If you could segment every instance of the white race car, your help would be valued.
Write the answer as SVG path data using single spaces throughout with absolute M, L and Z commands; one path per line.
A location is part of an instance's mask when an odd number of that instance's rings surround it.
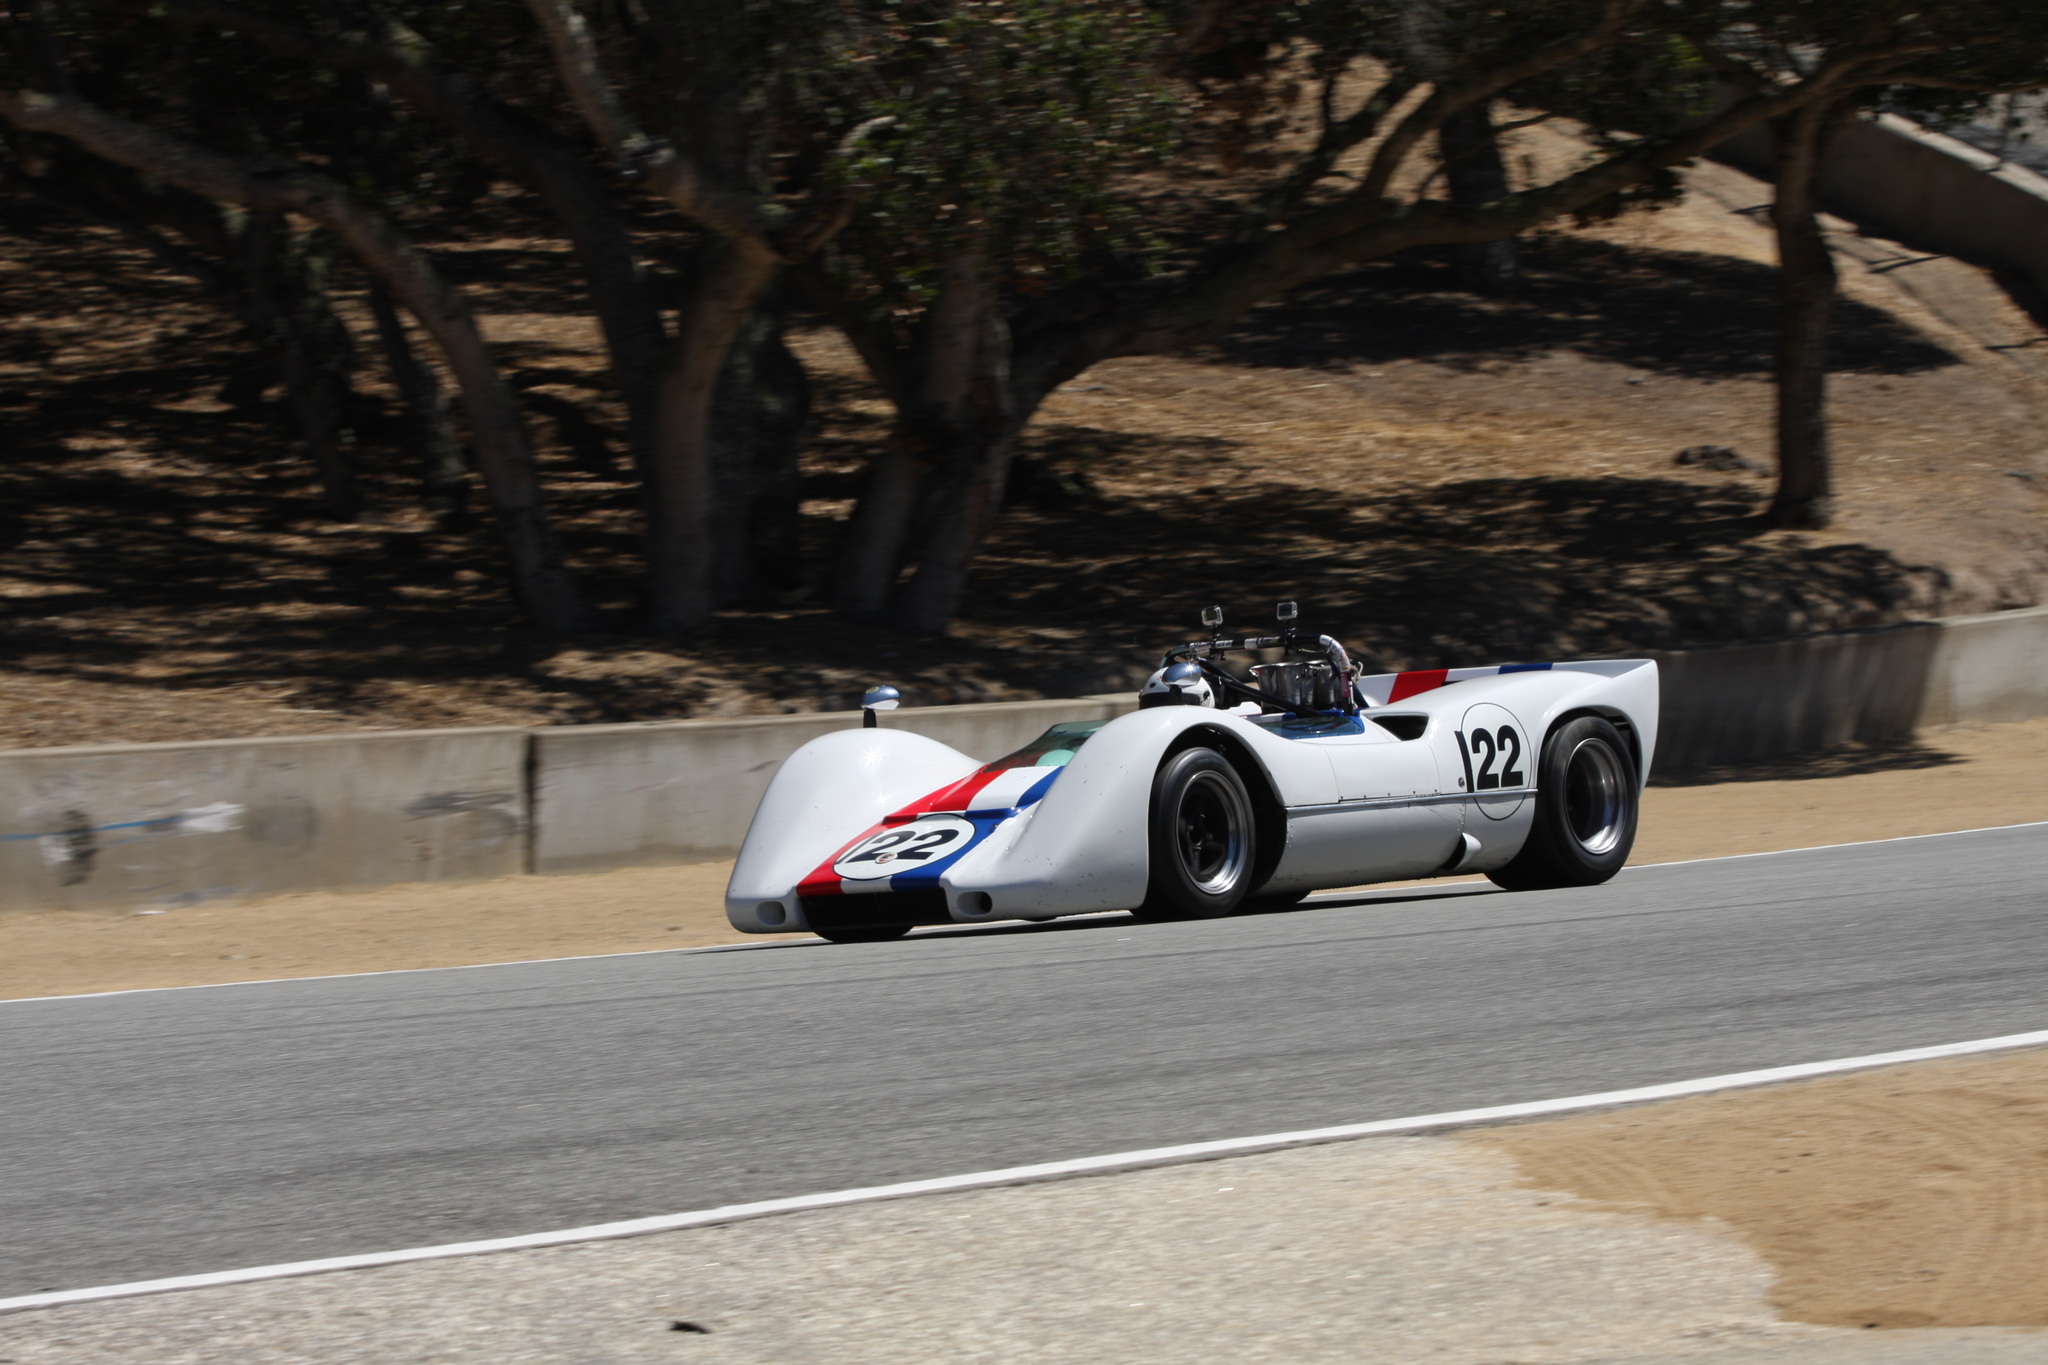
M 729 922 L 745 933 L 811 931 L 834 941 L 889 940 L 918 925 L 985 922 L 1128 910 L 1146 919 L 1208 918 L 1360 883 L 1478 872 L 1513 890 L 1599 884 L 1615 874 L 1629 855 L 1659 722 L 1658 666 L 1650 660 L 1515 664 L 1358 677 L 1340 643 L 1295 629 L 1293 603 L 1280 604 L 1280 634 L 1226 639 L 1220 609 L 1203 612 L 1211 637 L 1171 649 L 1140 695 L 1140 709 L 1113 720 L 1057 724 L 1020 751 L 986 764 L 919 734 L 869 724 L 813 739 L 783 763 L 757 809 L 726 891 Z M 1273 659 L 1238 672 L 1224 666 L 1233 652 Z

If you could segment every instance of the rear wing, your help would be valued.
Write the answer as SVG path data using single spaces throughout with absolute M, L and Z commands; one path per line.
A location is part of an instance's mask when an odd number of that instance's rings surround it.
M 1361 706 L 1371 708 L 1387 706 L 1457 682 L 1523 672 L 1571 671 L 1619 677 L 1645 667 L 1655 667 L 1651 660 L 1591 660 L 1587 661 L 1530 663 L 1412 671 L 1363 677 L 1356 680 L 1355 687 Z

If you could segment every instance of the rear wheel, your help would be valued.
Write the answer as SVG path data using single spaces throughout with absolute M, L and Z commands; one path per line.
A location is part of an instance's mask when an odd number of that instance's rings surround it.
M 1189 748 L 1167 758 L 1155 779 L 1149 829 L 1150 875 L 1145 903 L 1134 912 L 1139 918 L 1158 920 L 1223 917 L 1237 910 L 1251 884 L 1255 863 L 1255 833 L 1251 802 L 1241 779 L 1223 755 L 1206 748 Z
M 831 942 L 842 943 L 877 942 L 893 940 L 906 936 L 913 926 L 908 924 L 892 925 L 812 929 L 816 935 Z
M 1611 723 L 1597 717 L 1580 717 L 1556 728 L 1546 740 L 1538 766 L 1537 796 L 1531 832 L 1521 852 L 1508 864 L 1487 874 L 1494 883 L 1512 891 L 1603 884 L 1626 863 L 1637 829 L 1639 783 L 1625 740 Z

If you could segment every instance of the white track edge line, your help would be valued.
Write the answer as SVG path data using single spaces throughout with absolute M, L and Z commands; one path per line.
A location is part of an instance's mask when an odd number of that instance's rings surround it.
M 1730 861 L 1739 859 L 1783 856 L 1789 854 L 1878 845 L 1906 841 L 1949 837 L 1970 834 L 1995 832 L 2048 825 L 2048 820 L 2018 822 L 2010 824 L 1916 834 L 1811 846 L 1736 854 L 1713 855 L 1704 857 L 1624 866 L 1623 871 L 1643 870 L 1648 868 L 1682 866 L 1706 862 Z
M 0 1299 L 0 1314 L 95 1301 L 235 1285 L 333 1272 L 624 1238 L 777 1215 L 925 1195 L 992 1188 L 1419 1130 L 1466 1126 L 1684 1097 L 1878 1067 L 2048 1044 L 2048 1030 L 1735 1073 L 1608 1092 L 1256 1136 L 1200 1142 L 757 1202 L 509 1237 L 289 1263 Z
M 140 994 L 229 989 L 236 987 L 291 984 L 437 972 L 467 971 L 644 956 L 697 955 L 825 946 L 827 941 L 816 937 L 776 937 L 760 942 L 739 942 L 532 959 L 517 959 L 480 963 L 462 963 L 428 967 L 385 969 L 350 973 L 329 973 L 314 976 L 254 979 L 245 981 L 209 982 L 177 986 L 145 987 L 38 997 L 13 997 L 0 999 L 0 1006 L 102 998 Z M 936 930 L 942 934 L 998 928 L 1013 928 L 1023 924 L 1058 922 L 1013 920 L 978 924 L 958 923 L 914 927 L 911 937 L 922 936 L 919 930 Z M 1058 921 L 1084 920 L 1128 913 L 1121 910 L 1059 916 Z
M 304 977 L 262 978 L 246 981 L 199 983 L 183 986 L 147 987 L 51 996 L 0 998 L 0 1006 L 174 991 L 206 990 L 442 971 L 461 971 L 638 956 L 700 954 L 822 945 L 824 939 L 777 938 L 757 943 L 746 942 L 494 962 L 328 974 Z M 1875 845 L 2048 825 L 2048 820 L 2027 822 L 1785 849 L 1627 865 L 1622 872 Z M 926 927 L 948 932 L 1009 927 L 1034 921 L 999 921 L 984 925 L 959 923 Z M 1316 893 L 1320 895 L 1341 895 L 1354 899 L 1387 891 L 1408 891 L 1416 886 Z M 1125 913 L 1118 910 L 1059 916 L 1059 920 L 1089 919 Z M 1443 879 L 1434 884 L 1449 886 L 1471 883 Z

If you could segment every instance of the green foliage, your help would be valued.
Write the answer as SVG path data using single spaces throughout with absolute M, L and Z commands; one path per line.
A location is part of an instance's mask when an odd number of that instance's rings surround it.
M 1124 193 L 1123 176 L 1170 151 L 1179 132 L 1180 100 L 1158 67 L 1164 27 L 1141 5 L 1108 0 L 885 0 L 870 11 L 872 22 L 859 49 L 848 54 L 844 105 L 861 119 L 880 119 L 838 171 L 846 185 L 860 193 L 863 211 L 839 243 L 838 265 L 901 308 L 924 302 L 938 261 L 965 250 L 989 259 L 1003 285 L 1028 294 L 1066 277 L 1091 255 L 1143 246 Z

